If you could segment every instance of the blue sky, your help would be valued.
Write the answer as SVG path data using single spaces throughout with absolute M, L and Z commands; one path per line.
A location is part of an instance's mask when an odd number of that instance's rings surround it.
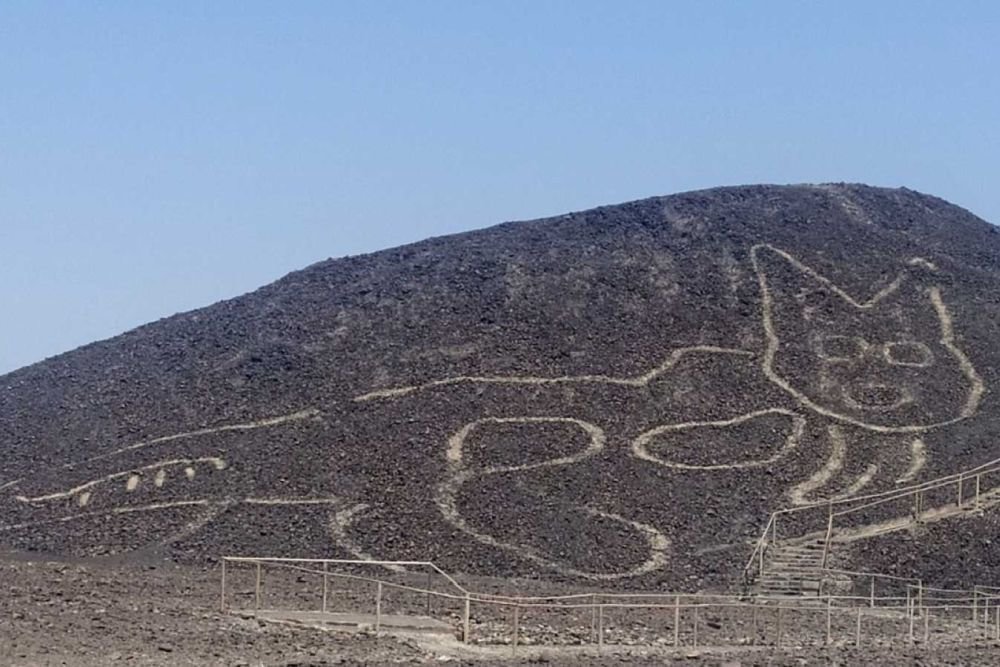
M 739 183 L 849 181 L 916 188 L 945 198 L 1000 223 L 1000 38 L 1000 3 L 903 1 L 614 2 L 560 1 L 450 2 L 50 2 L 5 0 L 0 6 L 0 299 L 5 333 L 0 373 L 167 315 L 238 295 L 318 260 L 380 249 L 436 235 L 677 191 Z

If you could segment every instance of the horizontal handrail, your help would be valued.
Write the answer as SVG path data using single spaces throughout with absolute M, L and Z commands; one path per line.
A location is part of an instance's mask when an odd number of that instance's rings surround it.
M 744 607 L 748 605 L 766 605 L 770 602 L 777 602 L 779 606 L 788 599 L 775 596 L 759 596 L 749 603 L 742 597 L 735 595 L 691 593 L 586 593 L 557 596 L 496 596 L 489 594 L 470 592 L 466 596 L 401 584 L 385 579 L 313 569 L 285 562 L 292 559 L 251 558 L 239 557 L 225 561 L 268 564 L 279 568 L 333 578 L 380 584 L 385 588 L 395 589 L 457 601 L 468 601 L 472 603 L 544 609 L 571 609 L 600 607 L 661 609 L 705 607 Z M 825 595 L 809 599 L 840 603 L 862 602 L 865 607 L 873 600 L 877 602 L 905 602 L 912 598 L 904 596 Z M 974 595 L 974 591 L 961 589 L 941 589 L 925 587 L 923 591 L 964 593 L 966 597 L 944 598 L 925 596 L 923 600 L 947 602 L 954 608 L 956 602 L 1000 599 L 1000 596 Z M 870 573 L 853 572 L 852 574 L 906 580 L 906 578 Z M 661 602 L 622 602 L 621 599 L 653 599 Z M 905 604 L 897 606 L 882 604 L 881 609 L 905 608 Z M 794 605 L 790 608 L 807 610 L 810 608 Z M 579 600 L 567 605 L 566 600 Z M 314 559 L 299 559 L 308 562 Z M 767 605 L 773 610 L 776 605 Z
M 768 543 L 767 538 L 779 516 L 785 516 L 825 508 L 829 517 L 843 516 L 889 502 L 913 496 L 917 494 L 942 488 L 989 473 L 1000 471 L 1000 457 L 984 464 L 955 473 L 898 489 L 894 489 L 877 493 L 818 501 L 798 506 L 780 509 L 772 512 L 764 529 L 757 540 L 749 560 L 743 570 L 745 579 L 752 572 L 754 560 L 766 549 Z M 849 504 L 847 508 L 834 512 L 832 508 Z M 866 503 L 863 501 L 876 501 Z
M 839 574 L 858 577 L 869 578 L 875 578 L 902 581 L 919 584 L 923 581 L 918 578 L 864 571 L 858 571 L 830 568 L 823 568 L 817 572 L 823 574 Z
M 748 573 L 753 571 L 753 563 L 758 556 L 762 558 L 765 550 L 767 546 L 766 537 L 775 521 L 776 515 L 772 512 L 760 538 L 758 539 L 747 563 L 743 570 L 745 579 Z
M 376 566 L 429 567 L 444 578 L 456 588 L 464 593 L 469 592 L 450 575 L 431 561 L 400 561 L 378 560 L 339 559 L 268 557 L 225 556 L 221 559 L 226 562 L 256 562 L 295 563 L 313 563 L 345 565 L 372 565 Z

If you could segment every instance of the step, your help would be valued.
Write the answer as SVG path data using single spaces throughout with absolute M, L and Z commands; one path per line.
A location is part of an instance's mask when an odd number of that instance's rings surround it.
M 806 566 L 819 567 L 824 563 L 820 560 L 773 560 L 768 563 L 771 567 L 777 567 L 780 565 Z
M 782 565 L 804 566 L 819 567 L 824 563 L 820 560 L 794 560 L 788 559 L 790 560 L 772 560 L 766 564 L 775 567 Z
M 760 580 L 760 585 L 802 585 L 806 584 L 819 586 L 820 582 L 820 579 L 804 578 L 768 578 Z
M 782 551 L 794 551 L 809 552 L 822 551 L 825 547 L 821 544 L 811 544 L 807 545 L 793 545 L 772 547 L 770 548 Z
M 785 578 L 765 578 L 760 580 L 760 585 L 801 585 L 805 583 L 818 586 L 821 580 L 817 578 L 791 577 Z
M 800 566 L 796 567 L 769 568 L 764 571 L 761 576 L 775 575 L 780 576 L 792 576 L 814 578 L 823 578 L 823 571 L 821 568 L 811 567 Z
M 789 581 L 767 581 L 759 582 L 757 585 L 762 588 L 809 589 L 819 589 L 821 582 L 817 581 L 787 580 Z
M 757 594 L 764 594 L 810 596 L 819 595 L 819 588 L 770 588 L 764 587 L 756 590 Z
M 818 577 L 806 572 L 790 572 L 787 574 L 778 574 L 771 577 L 762 577 L 757 581 L 822 581 L 824 577 Z

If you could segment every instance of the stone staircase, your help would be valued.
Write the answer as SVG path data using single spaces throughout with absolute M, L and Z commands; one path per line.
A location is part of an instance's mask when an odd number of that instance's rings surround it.
M 767 553 L 764 570 L 755 583 L 755 593 L 760 596 L 784 598 L 818 597 L 821 593 L 824 543 L 823 538 L 815 538 L 772 545 Z
M 876 494 L 788 508 L 773 512 L 754 548 L 742 574 L 742 594 L 747 595 L 807 601 L 825 595 L 858 595 L 858 585 L 883 575 L 845 570 L 824 570 L 823 556 L 825 544 L 829 541 L 826 567 L 837 568 L 837 547 L 877 536 L 962 516 L 981 515 L 988 509 L 1000 506 L 1000 485 L 996 476 L 1000 471 L 1000 458 L 987 464 L 908 487 Z M 799 524 L 816 526 L 820 520 L 829 521 L 829 527 L 824 531 L 789 537 L 784 532 L 778 540 L 778 522 L 788 531 L 787 519 L 793 515 L 800 517 Z M 900 506 L 908 500 L 912 508 L 910 512 L 900 512 Z M 880 505 L 886 505 L 882 518 L 874 508 Z M 928 498 L 933 498 L 933 505 L 927 507 Z M 899 581 L 899 577 L 882 577 Z M 812 520 L 803 522 L 802 515 Z M 798 514 L 807 511 L 811 516 Z

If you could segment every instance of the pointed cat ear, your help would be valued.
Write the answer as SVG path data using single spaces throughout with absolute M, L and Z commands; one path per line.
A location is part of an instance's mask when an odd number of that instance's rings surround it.
M 934 264 L 923 258 L 910 259 L 892 280 L 876 291 L 858 294 L 850 293 L 788 253 L 769 245 L 757 245 L 751 251 L 753 264 L 760 281 L 762 292 L 768 296 L 774 310 L 788 316 L 794 315 L 796 309 L 804 320 L 834 321 L 846 314 L 857 314 L 858 310 L 884 312 L 891 309 L 936 314 L 929 301 L 929 288 L 942 283 L 941 274 Z
M 763 295 L 769 299 L 772 308 L 784 318 L 798 316 L 805 320 L 821 320 L 832 319 L 846 308 L 860 306 L 853 298 L 826 278 L 784 251 L 769 245 L 756 245 L 751 250 L 752 262 L 758 277 Z

